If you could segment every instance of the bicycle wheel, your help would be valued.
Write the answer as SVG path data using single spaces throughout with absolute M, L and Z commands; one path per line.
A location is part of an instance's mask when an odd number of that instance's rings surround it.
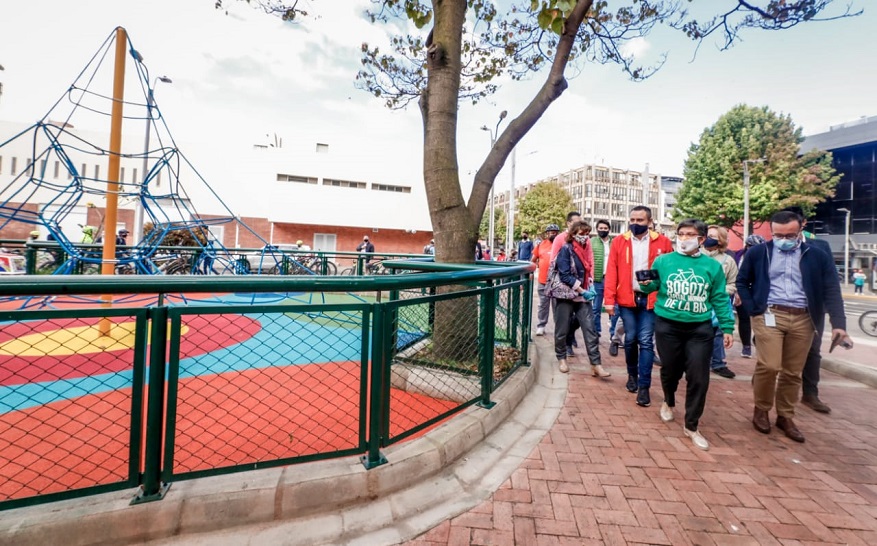
M 859 325 L 862 331 L 866 334 L 877 338 L 877 311 L 872 310 L 864 313 L 860 316 Z
M 355 275 L 355 268 L 353 267 L 348 267 L 344 269 L 343 269 L 340 274 L 342 276 L 351 276 Z

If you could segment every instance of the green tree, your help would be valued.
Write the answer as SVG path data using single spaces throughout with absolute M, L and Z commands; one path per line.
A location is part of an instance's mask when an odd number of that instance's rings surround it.
M 564 225 L 567 213 L 574 209 L 573 198 L 559 184 L 552 182 L 541 182 L 534 185 L 520 200 L 517 204 L 517 211 L 515 225 L 515 240 L 519 239 L 522 232 L 526 231 L 530 234 L 539 234 L 543 232 L 547 224 L 554 223 L 560 226 Z
M 494 236 L 497 241 L 505 241 L 506 237 L 507 223 L 507 217 L 504 209 L 500 207 L 494 207 Z M 479 234 L 486 240 L 489 236 L 489 207 L 487 207 L 483 215 L 482 220 L 479 226 Z M 492 250 L 496 246 L 494 242 L 488 241 L 488 244 Z M 503 246 L 501 244 L 497 246 Z
M 780 30 L 816 20 L 835 0 L 712 0 L 707 19 L 697 19 L 677 0 L 628 0 L 613 2 L 614 12 L 608 0 L 406 0 L 370 0 L 373 8 L 366 14 L 374 23 L 386 24 L 390 37 L 389 53 L 367 43 L 362 43 L 362 68 L 357 75 L 357 85 L 383 100 L 389 108 L 400 108 L 416 100 L 423 120 L 423 176 L 436 245 L 436 261 L 452 263 L 471 263 L 477 233 L 494 181 L 514 148 L 567 88 L 566 67 L 586 62 L 617 63 L 633 80 L 648 77 L 663 64 L 649 67 L 635 66 L 632 54 L 625 53 L 624 44 L 649 34 L 657 25 L 665 25 L 698 42 L 718 32 L 724 49 L 730 47 L 744 29 Z M 542 69 L 547 73 L 541 88 L 496 137 L 495 143 L 476 174 L 467 200 L 462 193 L 456 136 L 459 101 L 478 102 L 495 91 L 501 83 L 519 80 Z M 474 347 L 475 323 L 460 327 L 460 317 L 478 317 L 474 300 L 459 304 L 454 299 L 437 308 L 434 337 L 437 356 L 442 357 L 444 348 Z M 317 4 L 317 0 L 245 0 L 288 21 L 297 22 Z M 848 5 L 830 19 L 852 15 Z M 338 2 L 324 2 L 327 18 Z M 214 0 L 216 8 L 222 9 L 224 0 Z M 429 32 L 413 32 L 428 27 Z
M 776 113 L 768 108 L 738 105 L 725 114 L 712 126 L 704 130 L 698 143 L 690 147 L 684 170 L 685 179 L 678 195 L 674 214 L 677 220 L 686 217 L 700 218 L 709 223 L 732 227 L 744 217 L 743 183 L 743 161 L 748 160 L 750 175 L 750 221 L 755 222 L 765 221 L 775 212 L 786 206 L 797 205 L 809 213 L 817 204 L 834 195 L 834 189 L 840 177 L 832 167 L 830 152 L 813 151 L 800 155 L 800 144 L 803 140 L 801 128 L 795 126 L 790 116 Z M 764 158 L 760 163 L 752 161 Z

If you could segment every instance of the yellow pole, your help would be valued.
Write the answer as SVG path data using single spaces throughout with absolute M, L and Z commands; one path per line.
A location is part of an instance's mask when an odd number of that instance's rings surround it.
M 116 240 L 116 229 L 118 214 L 118 199 L 121 151 L 125 71 L 125 64 L 127 52 L 127 37 L 126 30 L 122 27 L 116 27 L 115 67 L 113 87 L 113 100 L 111 114 L 111 125 L 107 179 L 106 211 L 104 225 L 102 262 L 101 271 L 102 275 L 113 275 L 115 268 Z M 99 330 L 101 335 L 106 336 L 110 335 L 111 323 L 109 319 L 105 318 L 100 321 Z M 103 295 L 102 299 L 106 307 L 112 304 L 112 295 Z

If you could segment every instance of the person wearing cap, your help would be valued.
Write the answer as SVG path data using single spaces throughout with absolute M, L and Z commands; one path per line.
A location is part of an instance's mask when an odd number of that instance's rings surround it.
M 734 302 L 735 308 L 737 312 L 738 324 L 738 333 L 740 337 L 742 345 L 741 356 L 748 359 L 752 359 L 752 333 L 750 316 L 741 302 L 739 295 L 735 293 Z M 765 239 L 759 235 L 754 234 L 747 237 L 743 248 L 735 252 L 734 258 L 739 270 L 742 264 L 743 259 L 748 250 L 752 247 L 765 242 Z
M 545 229 L 545 236 L 539 244 L 534 249 L 531 261 L 536 264 L 538 268 L 537 283 L 537 291 L 539 298 L 539 303 L 537 315 L 536 336 L 543 336 L 549 319 L 550 299 L 545 293 L 549 267 L 550 266 L 552 245 L 560 230 L 557 224 L 552 223 L 547 225 Z
M 127 236 L 129 235 L 129 231 L 123 228 L 123 229 L 119 231 L 116 237 L 116 246 L 127 246 Z

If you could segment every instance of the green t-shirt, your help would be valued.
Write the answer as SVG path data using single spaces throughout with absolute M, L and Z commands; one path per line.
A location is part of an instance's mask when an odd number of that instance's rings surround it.
M 647 285 L 642 286 L 644 293 L 658 291 L 657 300 L 654 310 L 657 315 L 665 319 L 683 322 L 697 322 L 710 321 L 714 309 L 723 333 L 733 334 L 735 322 L 730 308 L 725 276 L 721 265 L 718 261 L 703 253 L 697 256 L 688 256 L 675 252 L 659 255 L 654 262 L 652 268 L 658 271 L 660 281 L 653 281 Z

